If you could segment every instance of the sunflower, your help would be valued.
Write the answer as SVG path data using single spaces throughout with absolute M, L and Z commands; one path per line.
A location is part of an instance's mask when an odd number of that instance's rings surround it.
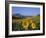
M 26 19 L 22 21 L 22 25 L 25 30 L 28 30 L 29 23 L 27 19 Z
M 35 22 L 32 22 L 32 29 L 35 29 L 36 27 L 36 26 Z

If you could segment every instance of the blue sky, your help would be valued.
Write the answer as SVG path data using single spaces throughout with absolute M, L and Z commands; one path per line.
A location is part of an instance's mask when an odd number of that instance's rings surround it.
M 35 16 L 39 14 L 40 14 L 40 8 L 30 7 L 12 7 L 12 14 L 17 14 L 18 13 L 25 16 Z

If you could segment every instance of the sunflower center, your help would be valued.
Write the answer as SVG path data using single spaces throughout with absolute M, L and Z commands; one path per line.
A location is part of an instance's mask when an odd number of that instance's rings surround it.
M 27 24 L 25 21 L 24 25 L 26 26 Z

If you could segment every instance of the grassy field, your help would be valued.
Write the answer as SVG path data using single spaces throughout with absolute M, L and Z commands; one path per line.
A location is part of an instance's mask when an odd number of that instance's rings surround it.
M 13 19 L 12 17 L 12 30 L 14 31 L 18 31 L 29 30 L 40 30 L 40 16 L 34 16 L 30 17 L 20 18 L 22 19 L 18 18 L 20 19 Z

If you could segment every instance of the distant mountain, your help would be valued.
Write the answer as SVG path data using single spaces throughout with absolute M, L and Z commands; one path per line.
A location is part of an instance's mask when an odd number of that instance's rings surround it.
M 17 14 L 13 14 L 13 16 L 21 16 L 19 13 Z
M 31 16 L 25 16 L 18 13 L 17 14 L 13 14 L 14 17 L 22 18 L 29 17 L 33 17 Z
M 19 14 L 13 14 L 13 16 L 21 18 L 24 18 L 24 16 L 18 13 Z

